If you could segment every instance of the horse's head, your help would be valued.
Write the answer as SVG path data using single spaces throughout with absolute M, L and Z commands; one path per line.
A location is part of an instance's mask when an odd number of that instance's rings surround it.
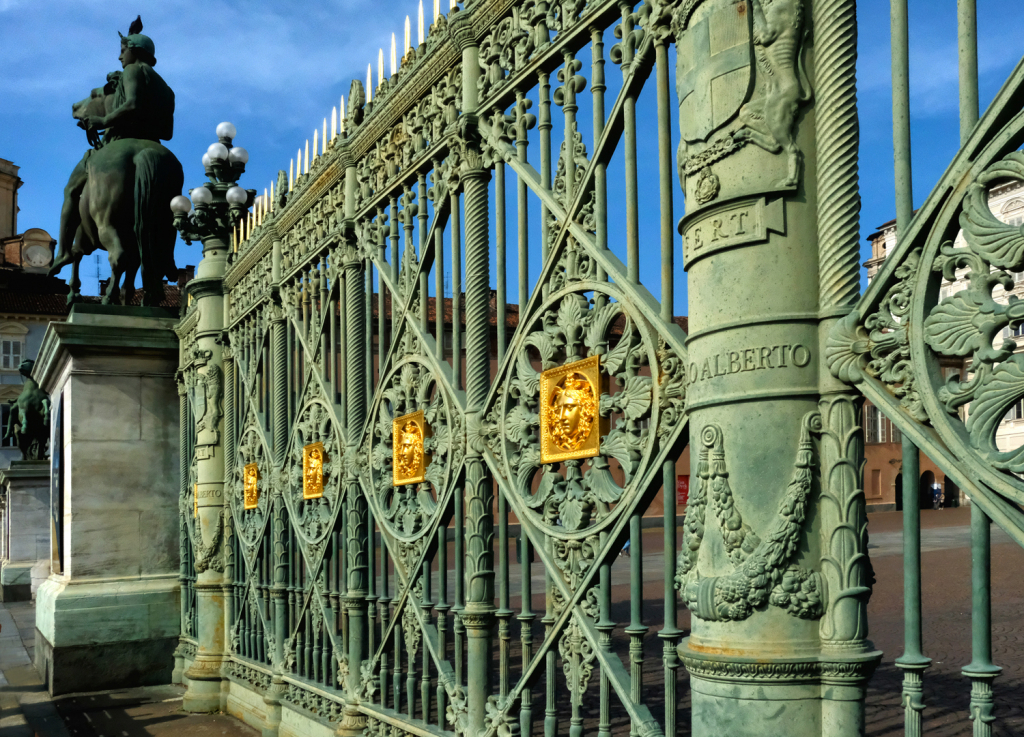
M 89 144 L 95 148 L 99 146 L 100 141 L 99 132 L 95 129 L 89 129 L 83 121 L 87 117 L 95 119 L 101 117 L 106 114 L 107 100 L 113 96 L 106 94 L 101 89 L 93 92 L 90 97 L 73 104 L 73 118 L 79 121 L 78 125 L 86 131 Z
M 91 96 L 73 104 L 73 118 L 77 120 L 81 120 L 87 116 L 94 116 L 99 117 L 104 115 L 106 111 L 105 99 L 105 95 L 91 95 Z

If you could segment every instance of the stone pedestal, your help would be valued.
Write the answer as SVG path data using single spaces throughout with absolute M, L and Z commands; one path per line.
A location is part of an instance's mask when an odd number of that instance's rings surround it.
M 0 491 L 4 506 L 3 531 L 5 556 L 0 569 L 0 600 L 5 602 L 29 600 L 41 583 L 40 570 L 48 572 L 50 555 L 50 471 L 49 460 L 36 461 L 14 461 L 9 469 L 0 472 Z
M 164 309 L 76 305 L 67 323 L 50 323 L 33 374 L 51 397 L 53 422 L 62 422 L 54 434 L 63 470 L 55 488 L 61 489 L 62 517 L 59 560 L 37 593 L 35 662 L 51 694 L 170 682 L 179 631 L 178 448 L 178 401 L 174 375 L 178 361 L 178 340 L 172 329 L 177 315 Z

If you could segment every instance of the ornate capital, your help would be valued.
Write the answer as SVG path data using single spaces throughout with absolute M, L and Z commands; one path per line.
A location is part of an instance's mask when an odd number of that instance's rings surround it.
M 455 44 L 461 51 L 478 45 L 471 15 L 465 10 L 454 8 L 448 18 L 448 32 L 453 44 Z

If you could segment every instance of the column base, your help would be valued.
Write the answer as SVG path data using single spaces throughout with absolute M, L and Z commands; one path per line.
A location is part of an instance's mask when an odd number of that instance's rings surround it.
M 36 565 L 36 561 L 12 561 L 8 560 L 3 562 L 0 572 L 0 601 L 7 602 L 27 601 L 31 599 L 31 576 L 32 568 Z
M 51 696 L 75 692 L 170 683 L 174 664 L 174 653 L 179 643 L 179 589 L 176 576 L 127 581 L 68 583 L 51 576 L 37 591 L 35 665 Z
M 731 737 L 762 737 L 766 734 L 783 734 L 804 737 L 862 734 L 865 695 L 867 683 L 881 656 L 880 652 L 858 653 L 844 656 L 824 655 L 820 658 L 764 658 L 715 655 L 692 651 L 685 640 L 677 650 L 690 675 L 693 737 L 719 737 L 727 732 Z
M 200 652 L 192 664 L 184 674 L 188 684 L 183 703 L 183 710 L 192 713 L 208 713 L 223 710 L 222 689 L 222 684 L 225 680 L 222 674 L 223 656 L 204 654 Z

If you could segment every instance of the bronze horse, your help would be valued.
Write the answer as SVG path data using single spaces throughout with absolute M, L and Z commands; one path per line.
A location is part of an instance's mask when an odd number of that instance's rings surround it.
M 183 169 L 173 153 L 157 141 L 143 139 L 123 138 L 100 145 L 97 131 L 88 131 L 90 143 L 95 147 L 83 160 L 87 176 L 78 207 L 81 223 L 76 229 L 73 246 L 61 243 L 51 273 L 55 273 L 69 263 L 73 264 L 68 302 L 78 301 L 81 297 L 79 271 L 81 259 L 98 249 L 107 250 L 112 275 L 102 299 L 103 304 L 130 304 L 135 292 L 135 276 L 141 267 L 145 305 L 157 305 L 163 298 L 163 278 L 177 279 L 173 250 L 176 236 L 169 201 L 181 192 L 183 184 Z M 113 97 L 108 84 L 101 95 L 97 92 L 73 106 L 73 116 L 80 121 L 87 116 L 103 116 L 113 104 Z

